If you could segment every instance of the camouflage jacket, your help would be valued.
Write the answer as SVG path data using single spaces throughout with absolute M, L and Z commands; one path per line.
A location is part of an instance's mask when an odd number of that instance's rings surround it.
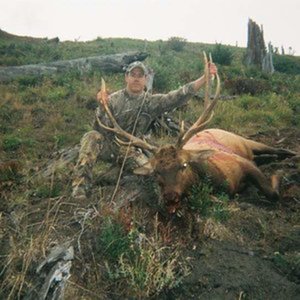
M 177 89 L 166 94 L 150 94 L 144 91 L 141 95 L 135 96 L 129 95 L 125 88 L 110 95 L 109 100 L 109 106 L 116 120 L 123 130 L 127 131 L 128 133 L 132 133 L 134 124 L 140 109 L 141 111 L 137 123 L 134 135 L 139 136 L 146 134 L 150 124 L 158 117 L 165 112 L 168 112 L 187 103 L 190 97 L 194 95 L 193 83 L 189 83 Z M 111 126 L 111 123 L 102 107 L 97 107 L 96 114 L 104 124 Z M 94 128 L 108 138 L 112 137 L 112 134 L 101 128 L 95 119 Z

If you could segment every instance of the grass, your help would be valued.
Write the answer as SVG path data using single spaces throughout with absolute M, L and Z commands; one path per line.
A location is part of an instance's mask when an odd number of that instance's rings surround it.
M 37 212 L 38 211 L 31 211 L 27 203 L 22 202 L 23 209 L 15 209 L 12 217 L 14 221 L 13 224 L 16 234 L 11 236 L 9 242 L 2 251 L 2 254 L 6 253 L 5 258 L 5 262 L 0 276 L 2 279 L 0 297 L 7 299 L 22 299 L 28 291 L 33 287 L 30 280 L 31 274 L 34 274 L 34 266 L 36 266 L 37 258 L 46 253 L 46 248 L 48 245 L 48 241 L 53 235 L 56 224 L 56 217 L 49 217 L 50 205 L 46 211 L 46 214 L 38 216 Z M 33 216 L 38 217 L 38 222 L 34 224 L 29 221 L 30 220 L 29 216 Z
M 40 172 L 49 161 L 49 157 L 55 152 L 78 144 L 83 134 L 91 129 L 96 105 L 95 96 L 100 87 L 100 79 L 103 75 L 111 92 L 124 87 L 124 74 L 106 74 L 97 71 L 82 75 L 74 72 L 66 74 L 41 78 L 23 78 L 7 84 L 0 84 L 0 158 L 3 162 L 14 160 L 22 166 L 16 172 L 1 173 L 0 254 L 0 299 L 21 299 L 32 286 L 36 267 L 47 254 L 49 248 L 53 243 L 60 244 L 65 237 L 73 238 L 76 249 L 71 285 L 67 289 L 66 298 L 94 299 L 115 291 L 115 297 L 143 299 L 157 295 L 178 285 L 189 272 L 182 254 L 182 247 L 187 247 L 179 242 L 169 243 L 171 232 L 167 224 L 160 223 L 152 214 L 147 215 L 147 210 L 141 209 L 122 215 L 110 210 L 109 204 L 101 193 L 106 194 L 102 190 L 94 194 L 87 202 L 75 203 L 70 197 L 71 166 L 57 167 L 48 178 L 40 177 Z M 171 51 L 164 41 L 149 42 L 127 39 L 99 39 L 89 42 L 67 42 L 55 44 L 39 41 L 29 46 L 30 41 L 0 41 L 0 48 L 8 55 L 1 57 L 0 65 L 31 63 L 121 52 L 129 50 L 147 50 L 151 54 L 145 62 L 156 71 L 154 91 L 166 92 L 196 78 L 202 73 L 203 65 L 200 57 L 203 50 L 213 49 L 214 45 L 206 45 L 199 43 L 187 43 L 181 52 Z M 217 127 L 245 135 L 255 134 L 258 130 L 277 129 L 299 126 L 300 77 L 296 75 L 276 74 L 271 78 L 267 78 L 259 72 L 246 69 L 241 63 L 244 49 L 231 47 L 234 58 L 231 66 L 218 66 L 222 77 L 254 76 L 258 80 L 262 78 L 270 83 L 272 88 L 269 92 L 254 96 L 243 94 L 232 100 L 219 101 L 210 127 Z M 189 201 L 191 211 L 202 216 L 205 224 L 204 232 L 206 237 L 226 236 L 223 224 L 232 216 L 227 196 L 219 193 L 212 199 L 212 189 L 207 182 L 193 188 Z M 177 117 L 193 123 L 202 112 L 202 100 L 196 98 L 191 100 L 187 107 L 174 113 Z M 283 255 L 273 257 L 277 266 L 283 270 L 290 264 Z M 95 212 L 83 222 L 78 216 L 78 212 L 86 213 L 89 208 Z M 159 143 L 172 142 L 175 138 L 160 136 L 156 137 Z M 94 171 L 99 173 L 108 166 L 98 163 Z M 82 250 L 78 249 L 79 235 Z M 229 93 L 223 88 L 222 95 Z M 183 238 L 177 231 L 176 236 Z M 144 225 L 150 227 L 143 230 Z
M 166 246 L 158 231 L 158 220 L 154 220 L 154 227 L 155 233 L 150 237 L 148 237 L 134 227 L 126 234 L 119 224 L 112 223 L 111 219 L 107 219 L 104 223 L 104 227 L 100 236 L 100 243 L 102 246 L 107 245 L 104 250 L 104 256 L 107 260 L 105 264 L 108 278 L 116 285 L 124 286 L 123 294 L 127 297 L 137 299 L 142 299 L 159 294 L 164 289 L 169 289 L 179 285 L 183 277 L 187 275 L 188 269 L 184 262 L 180 257 L 180 253 L 176 245 Z
M 221 102 L 219 103 L 211 126 L 217 127 L 240 134 L 252 134 L 264 128 L 273 129 L 280 129 L 290 127 L 293 117 L 293 112 L 288 101 L 280 96 L 272 94 L 269 94 L 262 97 L 246 96 L 242 96 L 232 101 Z M 247 124 L 247 126 L 240 126 L 240 124 Z
M 220 192 L 218 193 L 213 193 L 213 189 L 209 181 L 205 180 L 192 187 L 190 194 L 188 198 L 189 207 L 196 213 L 200 215 L 205 218 L 212 218 L 219 222 L 225 221 L 230 217 L 228 205 L 229 199 L 228 195 Z M 214 194 L 215 196 L 211 196 Z

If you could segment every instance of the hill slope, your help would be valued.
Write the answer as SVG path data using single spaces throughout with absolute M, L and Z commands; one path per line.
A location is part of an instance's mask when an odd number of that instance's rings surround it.
M 55 76 L 25 77 L 7 84 L 0 84 L 0 258 L 0 299 L 34 299 L 46 293 L 50 299 L 55 292 L 61 292 L 65 287 L 65 299 L 283 299 L 296 299 L 300 292 L 299 245 L 300 162 L 298 157 L 260 166 L 268 178 L 280 169 L 283 175 L 281 188 L 282 202 L 269 204 L 253 186 L 231 198 L 217 193 L 214 198 L 206 197 L 210 187 L 196 187 L 185 201 L 181 215 L 170 217 L 160 204 L 157 183 L 128 175 L 123 178 L 115 202 L 110 201 L 116 184 L 109 185 L 101 180 L 100 175 L 110 169 L 110 165 L 99 162 L 94 169 L 94 184 L 89 201 L 76 202 L 70 195 L 72 172 L 77 157 L 79 140 L 90 129 L 97 104 L 95 96 L 100 86 L 100 78 L 104 77 L 111 92 L 124 86 L 124 74 L 108 74 L 100 70 L 86 73 L 71 72 Z M 123 52 L 128 50 L 146 51 L 150 54 L 145 63 L 155 71 L 154 92 L 166 92 L 195 79 L 203 72 L 202 51 L 211 51 L 222 79 L 222 97 L 210 126 L 232 131 L 275 146 L 287 148 L 299 153 L 300 131 L 300 74 L 279 73 L 269 76 L 254 68 L 247 68 L 242 64 L 244 49 L 232 47 L 183 42 L 179 48 L 168 41 L 147 42 L 129 39 L 99 39 L 88 42 L 62 42 L 49 43 L 41 38 L 38 43 L 1 32 L 4 38 L 0 40 L 1 65 L 16 65 Z M 203 90 L 184 108 L 171 114 L 172 118 L 184 118 L 188 123 L 195 121 L 202 110 Z M 46 276 L 63 266 L 66 268 L 62 276 L 67 282 L 51 280 Z M 174 141 L 175 137 L 166 136 L 163 129 L 152 136 L 158 143 Z M 222 54 L 231 59 L 223 61 Z M 281 60 L 291 59 L 282 55 Z M 71 276 L 67 278 L 69 267 Z M 55 257 L 53 252 L 61 254 Z

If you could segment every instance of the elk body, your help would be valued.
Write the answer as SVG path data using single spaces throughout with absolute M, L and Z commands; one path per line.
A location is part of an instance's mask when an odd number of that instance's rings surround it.
M 278 200 L 279 196 L 278 187 L 278 178 L 275 174 L 270 182 L 252 160 L 256 155 L 267 154 L 274 154 L 284 158 L 295 154 L 285 149 L 278 149 L 253 141 L 223 130 L 217 129 L 208 129 L 195 135 L 180 149 L 171 145 L 160 148 L 149 161 L 146 165 L 135 170 L 135 173 L 141 175 L 151 175 L 155 176 L 161 188 L 162 196 L 169 212 L 173 214 L 180 205 L 180 200 L 190 187 L 198 182 L 203 178 L 209 178 L 213 185 L 227 190 L 228 194 L 232 195 L 238 192 L 248 183 L 254 184 L 269 199 L 274 200 Z
M 153 157 L 143 166 L 134 170 L 135 174 L 148 176 L 151 175 L 155 177 L 161 189 L 161 193 L 167 209 L 170 213 L 174 213 L 180 205 L 180 201 L 182 197 L 188 190 L 193 185 L 204 177 L 209 177 L 212 183 L 217 186 L 221 185 L 226 188 L 229 194 L 233 194 L 237 192 L 247 183 L 251 182 L 269 199 L 276 200 L 279 198 L 278 185 L 279 184 L 278 177 L 274 175 L 270 181 L 255 164 L 253 160 L 256 155 L 273 154 L 282 158 L 295 155 L 291 151 L 283 149 L 278 149 L 242 137 L 226 131 L 218 129 L 209 129 L 202 131 L 203 127 L 211 120 L 213 109 L 217 102 L 220 91 L 220 81 L 217 75 L 217 84 L 216 93 L 214 98 L 211 102 L 206 96 L 204 112 L 198 119 L 186 132 L 182 129 L 176 145 L 166 145 L 159 148 L 148 143 L 122 130 L 117 123 L 108 108 L 104 82 L 102 87 L 103 95 L 101 103 L 104 107 L 114 127 L 109 127 L 103 124 L 98 120 L 100 126 L 115 133 L 119 137 L 123 137 L 130 141 L 126 143 L 119 140 L 122 144 L 133 145 L 153 152 Z M 208 62 L 205 54 L 205 63 L 206 89 L 207 91 L 209 88 Z

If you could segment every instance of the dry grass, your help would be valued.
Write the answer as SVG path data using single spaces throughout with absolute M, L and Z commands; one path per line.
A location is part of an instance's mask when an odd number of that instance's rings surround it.
M 4 279 L 1 286 L 2 291 L 7 293 L 7 299 L 20 299 L 32 288 L 31 275 L 34 270 L 33 268 L 40 259 L 45 256 L 49 247 L 49 241 L 54 242 L 53 238 L 56 234 L 55 226 L 57 221 L 57 212 L 52 216 L 49 215 L 53 212 L 54 207 L 51 207 L 50 200 L 45 215 L 38 210 L 33 212 L 27 211 L 19 212 L 18 216 L 14 216 L 10 215 L 11 218 L 14 217 L 15 228 L 13 228 L 8 224 L 8 229 L 13 229 L 13 233 L 11 232 L 9 237 L 5 261 L 5 265 L 3 269 Z M 40 217 L 33 225 L 30 220 L 33 215 L 37 216 L 39 213 Z
M 141 299 L 151 296 L 157 295 L 164 289 L 170 289 L 179 285 L 183 277 L 188 275 L 188 269 L 185 261 L 180 256 L 180 249 L 179 245 L 166 246 L 164 238 L 163 239 L 158 229 L 159 223 L 156 216 L 154 227 L 154 234 L 148 237 L 144 234 L 139 234 L 138 238 L 135 242 L 135 257 L 128 257 L 125 253 L 120 256 L 119 261 L 119 272 L 126 282 L 126 294 L 130 297 Z

